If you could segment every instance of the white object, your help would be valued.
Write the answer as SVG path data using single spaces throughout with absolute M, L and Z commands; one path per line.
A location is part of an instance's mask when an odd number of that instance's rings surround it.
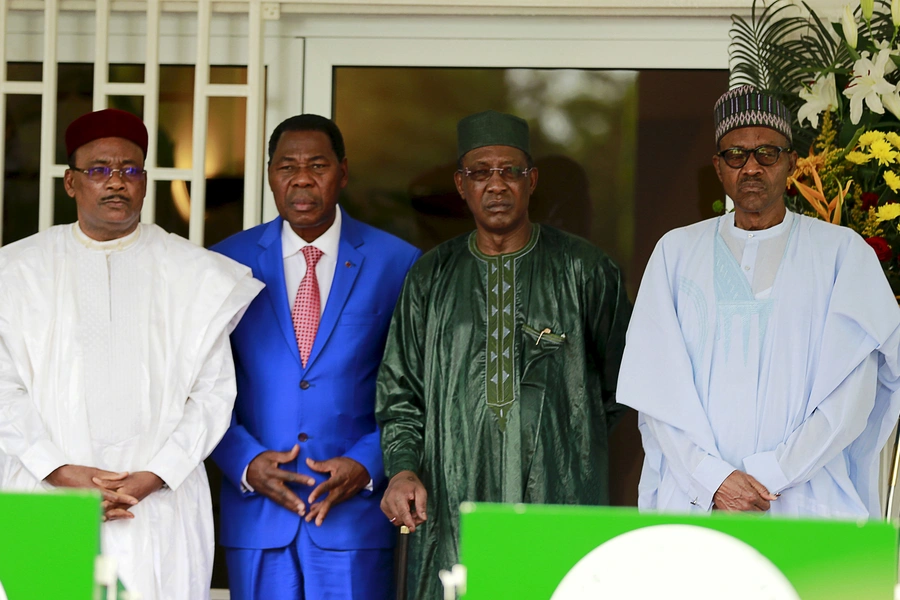
M 444 600 L 456 600 L 458 595 L 463 595 L 466 593 L 467 571 L 463 565 L 458 564 L 453 566 L 451 570 L 440 570 L 439 577 L 444 589 Z
M 689 525 L 660 525 L 630 531 L 600 545 L 580 560 L 564 578 L 550 600 L 593 600 L 597 598 L 614 598 L 621 600 L 663 598 L 670 600 L 720 600 L 725 589 L 730 600 L 799 600 L 799 596 L 785 576 L 766 558 L 756 550 L 742 541 L 712 529 Z

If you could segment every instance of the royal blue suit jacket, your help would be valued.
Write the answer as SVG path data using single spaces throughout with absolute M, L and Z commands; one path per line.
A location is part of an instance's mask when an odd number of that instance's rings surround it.
M 390 320 L 407 271 L 421 254 L 414 246 L 350 217 L 343 211 L 337 262 L 333 282 L 306 368 L 301 365 L 285 287 L 280 218 L 232 236 L 211 249 L 253 268 L 253 275 L 267 286 L 254 300 L 231 337 L 237 378 L 237 396 L 231 425 L 212 456 L 225 475 L 221 497 L 221 544 L 234 548 L 280 548 L 292 542 L 300 526 L 300 517 L 261 495 L 241 492 L 242 472 L 254 457 L 267 450 L 287 451 L 299 443 L 299 459 L 281 467 L 314 477 L 319 484 L 326 476 L 310 470 L 304 461 L 308 456 L 318 461 L 340 456 L 349 457 L 364 465 L 374 482 L 374 492 L 362 492 L 331 509 L 321 527 L 308 527 L 313 542 L 324 549 L 345 550 L 392 547 L 395 537 L 394 528 L 380 511 L 380 501 L 386 486 L 378 429 L 374 416 L 376 377 L 382 356 Z M 313 487 L 291 485 L 304 501 Z

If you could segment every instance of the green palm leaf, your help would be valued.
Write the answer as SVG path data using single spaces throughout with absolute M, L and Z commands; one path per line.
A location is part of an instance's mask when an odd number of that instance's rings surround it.
M 753 1 L 750 21 L 736 15 L 732 17 L 730 53 L 732 59 L 731 84 L 736 85 L 747 84 L 782 95 L 789 94 L 802 66 L 798 61 L 796 51 L 784 45 L 809 27 L 807 20 L 799 15 L 792 15 L 785 11 L 797 8 L 790 0 L 778 0 L 758 11 L 757 0 Z

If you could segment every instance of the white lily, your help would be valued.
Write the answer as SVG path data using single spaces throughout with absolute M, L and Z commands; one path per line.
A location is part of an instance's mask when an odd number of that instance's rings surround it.
M 866 22 L 871 22 L 872 17 L 874 8 L 874 0 L 861 0 L 860 3 L 862 15 Z
M 892 21 L 895 29 L 900 28 L 900 0 L 891 0 L 891 9 Z
M 806 102 L 798 111 L 797 116 L 800 124 L 807 119 L 813 128 L 818 128 L 819 113 L 828 110 L 834 110 L 838 108 L 838 103 L 835 79 L 833 72 L 824 76 L 819 74 L 810 89 L 804 88 L 799 91 L 799 97 Z
M 863 56 L 854 65 L 854 77 L 843 93 L 850 99 L 851 119 L 852 124 L 858 124 L 862 115 L 864 101 L 870 110 L 879 114 L 884 114 L 884 107 L 880 97 L 894 93 L 894 87 L 884 79 L 885 66 L 890 59 L 890 51 L 881 49 L 877 54 L 874 62 L 870 60 L 868 52 L 863 52 Z
M 850 48 L 855 49 L 858 41 L 858 31 L 855 17 L 849 5 L 845 5 L 843 10 L 842 19 L 842 30 L 847 44 Z
M 885 107 L 895 116 L 900 120 L 900 83 L 894 88 L 893 93 L 882 96 L 882 101 Z

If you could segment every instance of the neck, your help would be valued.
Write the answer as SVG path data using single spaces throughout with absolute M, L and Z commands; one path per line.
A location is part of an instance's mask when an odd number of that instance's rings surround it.
M 763 230 L 776 226 L 783 222 L 786 214 L 786 209 L 783 203 L 778 203 L 780 204 L 771 208 L 773 209 L 759 212 L 746 212 L 738 210 L 735 211 L 735 226 L 741 229 L 750 231 Z
M 139 224 L 137 220 L 124 230 L 95 229 L 86 227 L 82 221 L 78 221 L 78 225 L 83 234 L 93 240 L 100 242 L 106 242 L 126 237 L 135 231 Z
M 493 233 L 480 228 L 476 229 L 476 243 L 479 250 L 486 255 L 495 255 L 515 253 L 525 247 L 531 239 L 532 231 L 532 223 L 527 219 L 523 224 L 508 232 L 500 233 Z

